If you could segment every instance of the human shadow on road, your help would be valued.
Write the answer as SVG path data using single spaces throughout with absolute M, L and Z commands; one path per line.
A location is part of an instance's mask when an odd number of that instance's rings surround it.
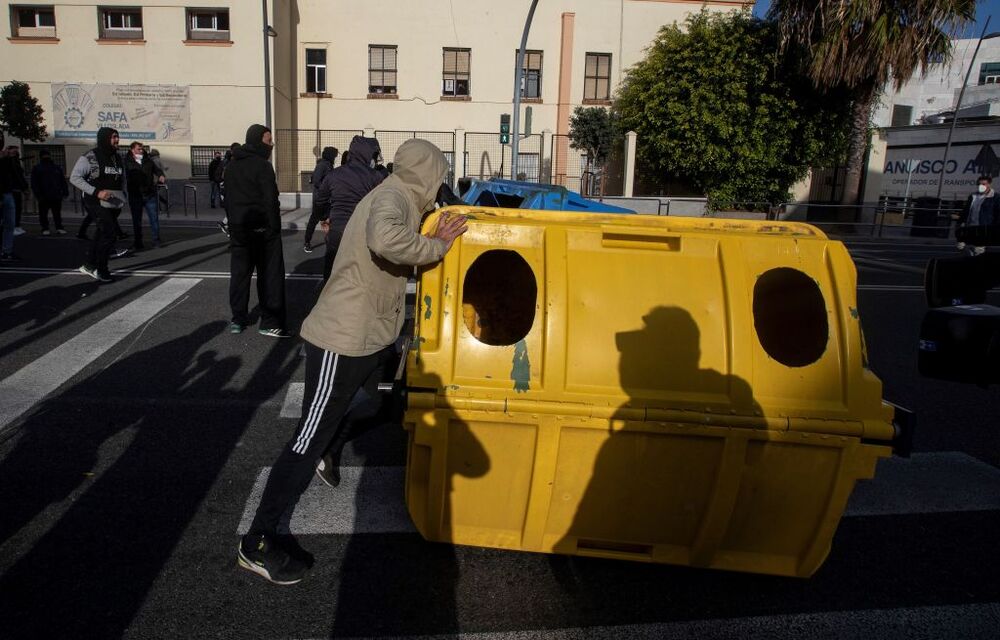
M 681 308 L 660 306 L 643 316 L 643 328 L 619 333 L 614 337 L 619 356 L 619 382 L 629 398 L 613 415 L 607 432 L 575 430 L 573 442 L 563 438 L 562 444 L 575 453 L 577 468 L 572 468 L 573 461 L 559 470 L 552 498 L 581 495 L 566 536 L 556 544 L 556 552 L 649 559 L 655 546 L 692 547 L 705 517 L 715 483 L 723 442 L 721 438 L 696 440 L 680 435 L 668 435 L 651 430 L 643 415 L 647 407 L 690 408 L 698 403 L 728 415 L 730 406 L 741 415 L 752 417 L 762 415 L 749 383 L 741 378 L 701 367 L 700 330 L 689 312 Z M 557 578 L 566 578 L 566 560 L 554 555 L 552 565 Z M 552 512 L 558 517 L 560 508 L 573 509 L 571 500 L 563 507 L 557 503 Z M 712 394 L 723 402 L 709 400 L 704 394 Z M 589 457 L 596 448 L 596 458 Z M 670 393 L 674 400 L 664 399 Z
M 63 315 L 64 311 L 83 298 L 95 292 L 100 285 L 91 279 L 81 280 L 65 286 L 52 285 L 32 290 L 24 294 L 0 296 L 0 333 L 19 328 L 23 331 L 33 331 L 41 328 Z
M 336 612 L 331 637 L 349 637 L 397 635 L 446 634 L 459 632 L 458 606 L 456 594 L 460 573 L 456 550 L 452 543 L 429 543 L 413 532 L 370 535 L 362 533 L 350 536 L 340 566 Z M 484 476 L 490 468 L 489 456 L 468 425 L 453 416 L 439 420 L 436 429 L 444 429 L 437 439 L 435 459 L 444 464 L 444 468 L 430 468 L 430 449 L 418 444 L 408 455 L 411 466 L 410 511 L 432 538 L 447 541 L 452 539 L 453 518 L 451 497 L 456 477 L 476 478 Z M 378 485 L 374 475 L 381 470 L 369 461 L 382 457 L 385 445 L 373 437 L 363 437 L 353 442 L 358 464 L 368 462 L 362 469 L 359 487 Z M 371 500 L 359 490 L 356 509 L 370 508 Z M 441 486 L 443 494 L 439 496 L 427 491 L 427 487 Z M 396 423 L 398 438 L 404 438 L 404 430 Z M 439 379 L 436 387 L 439 393 L 444 390 Z
M 224 322 L 215 322 L 112 363 L 45 402 L 23 425 L 0 465 L 0 502 L 3 506 L 0 565 L 8 567 L 0 579 L 0 605 L 4 638 L 119 638 L 128 627 L 198 511 L 258 408 L 253 398 L 271 397 L 283 387 L 297 364 L 292 341 L 271 342 L 257 370 L 237 380 L 244 356 L 222 356 L 205 345 L 222 333 Z M 46 514 L 48 507 L 63 510 L 60 516 Z

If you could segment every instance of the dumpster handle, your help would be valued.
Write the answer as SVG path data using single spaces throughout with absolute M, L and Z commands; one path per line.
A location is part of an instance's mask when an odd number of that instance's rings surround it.
M 672 251 L 679 251 L 681 247 L 681 236 L 675 233 L 662 234 L 646 229 L 637 230 L 619 229 L 607 229 L 602 231 L 602 246 L 610 248 L 642 248 Z

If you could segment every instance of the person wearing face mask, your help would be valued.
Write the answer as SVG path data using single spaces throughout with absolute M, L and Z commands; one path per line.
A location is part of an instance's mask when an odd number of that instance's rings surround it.
M 301 335 L 305 341 L 306 369 L 302 416 L 295 431 L 275 461 L 249 532 L 239 541 L 238 565 L 280 585 L 300 582 L 309 568 L 308 559 L 278 541 L 277 528 L 284 514 L 292 509 L 307 486 L 325 450 L 349 423 L 352 400 L 360 390 L 373 399 L 379 397 L 377 387 L 386 364 L 395 356 L 394 344 L 403 326 L 406 282 L 415 267 L 439 262 L 466 230 L 465 216 L 442 216 L 435 230 L 427 236 L 420 234 L 421 216 L 434 208 L 437 195 L 450 167 L 443 153 L 429 141 L 411 138 L 399 147 L 394 159 L 394 174 L 365 196 L 358 204 L 346 226 L 330 279 L 303 325 Z
M 78 270 L 104 283 L 113 282 L 108 267 L 108 259 L 114 247 L 118 234 L 117 219 L 125 202 L 126 178 L 124 164 L 118 153 L 119 135 L 117 130 L 103 126 L 97 133 L 97 146 L 79 158 L 71 171 L 70 183 L 83 193 L 83 205 L 87 213 L 96 223 L 96 232 L 91 242 L 86 261 Z
M 232 316 L 229 332 L 236 334 L 241 333 L 249 324 L 248 312 L 251 278 L 256 269 L 258 299 L 261 315 L 258 333 L 267 337 L 286 338 L 291 336 L 286 327 L 284 265 L 281 238 L 281 225 L 278 189 L 275 173 L 269 159 L 273 148 L 272 133 L 266 126 L 256 124 L 248 127 L 245 144 L 234 151 L 232 159 L 225 169 L 226 201 L 231 258 L 230 301 Z
M 158 218 L 157 185 L 165 183 L 166 179 L 163 173 L 145 152 L 141 142 L 132 142 L 124 163 L 127 177 L 127 192 L 133 227 L 133 249 L 138 251 L 144 249 L 142 234 L 142 217 L 144 209 L 149 222 L 153 246 L 159 247 L 161 242 Z
M 988 175 L 983 175 L 978 180 L 977 191 L 969 196 L 958 219 L 960 230 L 956 233 L 961 236 L 963 228 L 976 227 L 987 227 L 1000 224 L 1000 206 L 992 188 L 992 178 Z M 985 251 L 985 246 L 967 246 L 966 242 L 961 241 L 956 245 L 960 251 L 971 250 L 972 255 L 982 255 Z
M 322 226 L 326 231 L 326 253 L 324 261 L 324 282 L 328 279 L 346 226 L 359 202 L 373 189 L 381 183 L 388 174 L 377 169 L 377 161 L 382 153 L 377 139 L 360 136 L 354 136 L 347 151 L 342 155 L 342 164 L 325 175 L 314 195 L 314 209 L 320 219 L 326 219 Z

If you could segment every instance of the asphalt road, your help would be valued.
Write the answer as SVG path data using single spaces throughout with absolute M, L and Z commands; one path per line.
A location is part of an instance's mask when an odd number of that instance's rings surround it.
M 0 625 L 0 638 L 283 638 L 445 636 L 484 638 L 780 638 L 996 638 L 1000 619 L 1000 399 L 996 390 L 925 380 L 916 373 L 915 347 L 923 311 L 922 274 L 927 258 L 951 251 L 943 245 L 849 242 L 859 269 L 859 306 L 872 367 L 884 381 L 886 398 L 918 412 L 914 458 L 884 462 L 875 481 L 859 486 L 826 563 L 812 579 L 801 580 L 594 559 L 560 557 L 427 543 L 413 530 L 400 503 L 406 438 L 398 425 L 384 425 L 348 447 L 344 483 L 337 491 L 313 483 L 291 524 L 302 545 L 316 555 L 317 566 L 302 584 L 276 588 L 236 567 L 235 548 L 267 470 L 298 418 L 295 393 L 305 374 L 299 341 L 226 334 L 228 257 L 224 235 L 211 228 L 164 227 L 168 246 L 113 263 L 129 273 L 107 287 L 70 270 L 79 267 L 83 246 L 71 236 L 43 238 L 33 232 L 17 240 L 21 264 L 0 268 Z M 302 253 L 300 232 L 288 231 L 284 238 L 292 328 L 298 327 L 316 297 L 323 252 Z

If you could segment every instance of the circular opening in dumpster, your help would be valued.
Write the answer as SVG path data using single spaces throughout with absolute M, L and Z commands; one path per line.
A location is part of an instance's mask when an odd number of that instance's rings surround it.
M 816 282 L 803 272 L 790 268 L 778 268 L 767 271 L 759 277 L 754 287 L 753 308 L 755 330 L 762 345 L 769 356 L 788 367 L 802 367 L 816 362 L 826 350 L 829 334 L 829 330 L 825 300 Z
M 537 292 L 537 286 L 533 270 L 520 254 L 510 250 L 489 250 L 480 255 L 472 264 L 465 276 L 463 291 L 463 315 L 466 326 L 472 335 L 485 344 L 497 346 L 512 345 L 523 339 L 531 329 L 534 320 Z

